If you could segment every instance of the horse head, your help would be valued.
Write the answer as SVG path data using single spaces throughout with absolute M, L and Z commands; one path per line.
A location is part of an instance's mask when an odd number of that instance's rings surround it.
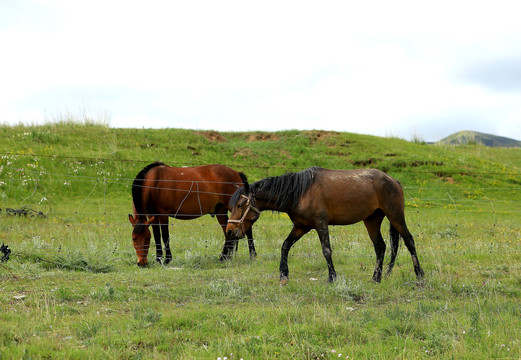
M 244 237 L 246 233 L 258 219 L 260 215 L 260 211 L 256 205 L 256 200 L 251 192 L 247 192 L 246 188 L 250 189 L 246 183 L 244 188 L 238 188 L 230 200 L 231 214 L 226 229 L 227 239 L 240 239 Z
M 150 244 L 151 234 L 149 228 L 150 223 L 154 221 L 155 217 L 151 217 L 150 219 L 143 222 L 138 217 L 134 218 L 134 216 L 129 214 L 129 220 L 133 227 L 132 238 L 138 259 L 138 266 L 142 267 L 146 267 L 148 263 L 147 257 Z

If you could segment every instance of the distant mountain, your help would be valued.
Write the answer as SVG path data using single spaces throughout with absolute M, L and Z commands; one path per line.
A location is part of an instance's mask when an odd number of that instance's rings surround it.
M 505 137 L 482 133 L 474 131 L 460 131 L 446 137 L 442 139 L 437 142 L 439 144 L 450 144 L 454 145 L 475 144 L 481 144 L 488 147 L 521 147 L 521 141 Z

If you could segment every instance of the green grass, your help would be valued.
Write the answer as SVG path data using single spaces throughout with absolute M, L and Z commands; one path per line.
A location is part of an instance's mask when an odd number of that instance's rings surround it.
M 521 358 L 521 272 L 520 179 L 521 158 L 519 149 L 490 149 L 477 145 L 454 147 L 343 133 L 308 131 L 222 133 L 169 129 L 112 129 L 101 123 L 64 121 L 42 126 L 0 126 L 0 169 L 0 240 L 13 250 L 10 261 L 0 266 L 0 359 L 45 358 L 187 359 L 202 358 L 254 359 L 421 358 Z M 252 181 L 315 165 L 334 168 L 378 167 L 400 180 L 406 190 L 407 218 L 427 278 L 421 284 L 416 281 L 409 255 L 402 243 L 394 273 L 379 284 L 370 283 L 375 260 L 373 247 L 362 224 L 331 228 L 333 259 L 339 278 L 334 284 L 327 284 L 327 269 L 315 231 L 306 235 L 291 249 L 289 261 L 290 281 L 284 288 L 278 285 L 280 246 L 292 227 L 285 214 L 263 213 L 254 229 L 258 258 L 250 262 L 245 241 L 240 244 L 239 253 L 229 262 L 218 262 L 224 239 L 215 219 L 208 217 L 186 222 L 172 221 L 171 239 L 174 261 L 165 267 L 152 262 L 150 268 L 138 269 L 130 236 L 131 228 L 126 215 L 131 211 L 130 184 L 139 170 L 156 159 L 174 165 L 225 164 L 245 172 Z M 45 213 L 45 217 L 8 216 L 4 209 L 26 207 Z M 384 238 L 389 224 L 384 223 Z

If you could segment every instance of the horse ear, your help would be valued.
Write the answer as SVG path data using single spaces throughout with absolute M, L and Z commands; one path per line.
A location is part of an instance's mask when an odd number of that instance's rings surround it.
M 146 223 L 146 225 L 148 225 L 154 221 L 155 220 L 155 216 L 152 216 Z
M 130 214 L 128 215 L 130 223 L 131 223 L 134 227 L 137 221 L 135 221 L 133 215 Z
M 243 183 L 244 188 L 247 194 L 249 191 L 249 185 L 247 177 L 244 173 L 240 172 L 239 174 Z

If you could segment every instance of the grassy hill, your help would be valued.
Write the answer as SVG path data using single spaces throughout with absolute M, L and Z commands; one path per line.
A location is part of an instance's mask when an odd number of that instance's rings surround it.
M 486 188 L 507 188 L 521 185 L 521 157 L 517 148 L 487 148 L 477 145 L 458 146 L 434 145 L 410 142 L 395 138 L 386 138 L 348 133 L 319 131 L 241 132 L 224 132 L 171 129 L 115 129 L 93 123 L 62 122 L 39 126 L 0 126 L 0 155 L 2 153 L 0 179 L 5 185 L 0 187 L 4 206 L 15 204 L 35 192 L 25 203 L 39 202 L 43 197 L 57 206 L 65 206 L 63 199 L 82 199 L 90 193 L 94 182 L 102 181 L 107 191 L 104 195 L 96 192 L 92 196 L 110 196 L 112 204 L 128 204 L 130 196 L 129 185 L 139 170 L 149 163 L 159 160 L 173 166 L 191 166 L 215 163 L 221 163 L 246 173 L 251 181 L 315 166 L 340 169 L 377 168 L 389 173 L 408 188 L 418 187 L 463 189 L 471 187 Z M 502 191 L 496 196 L 508 198 L 518 195 Z M 35 190 L 35 184 L 29 179 L 39 179 Z
M 452 134 L 445 138 L 440 140 L 438 144 L 452 145 L 473 144 L 480 144 L 489 147 L 504 147 L 508 148 L 515 147 L 521 147 L 521 141 L 505 137 L 482 133 L 474 131 L 461 131 L 456 133 Z
M 466 185 L 465 173 L 484 185 L 491 181 L 496 182 L 495 174 L 519 173 L 521 169 L 519 149 L 487 149 L 472 144 L 462 147 L 413 143 L 395 138 L 386 138 L 348 133 L 319 131 L 241 132 L 234 133 L 172 129 L 116 129 L 94 124 L 59 123 L 40 126 L 0 126 L 0 134 L 3 140 L 0 144 L 0 151 L 4 156 L 3 165 L 7 166 L 5 156 L 10 158 L 11 166 L 27 168 L 27 158 L 38 158 L 39 166 L 47 166 L 62 174 L 99 177 L 100 168 L 114 176 L 133 177 L 142 166 L 159 159 L 173 166 L 189 166 L 213 163 L 222 163 L 246 172 L 254 179 L 280 174 L 287 171 L 296 171 L 311 166 L 347 169 L 365 167 L 374 167 L 391 173 L 400 174 L 405 180 L 441 182 L 448 176 L 455 177 L 456 183 Z M 69 166 L 75 161 L 79 163 L 79 169 Z M 513 179 L 504 178 L 505 184 Z

